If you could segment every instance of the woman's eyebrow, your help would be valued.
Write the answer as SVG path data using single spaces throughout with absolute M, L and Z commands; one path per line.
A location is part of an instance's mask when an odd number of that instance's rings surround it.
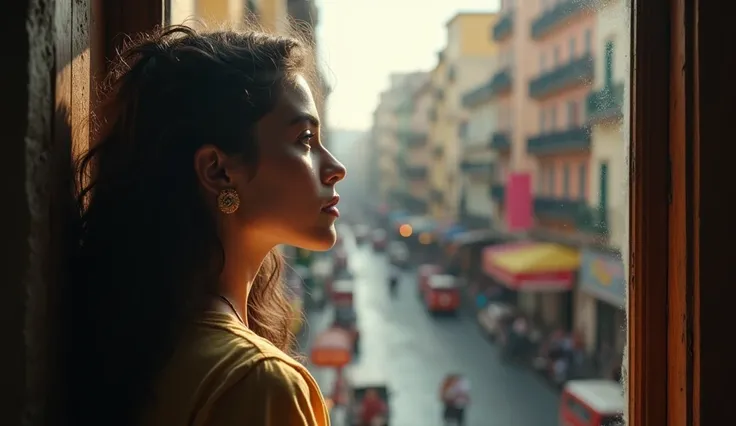
M 309 122 L 312 126 L 318 127 L 320 126 L 320 122 L 318 118 L 310 113 L 303 112 L 305 113 L 300 113 L 295 116 L 290 120 L 289 125 L 293 125 L 305 122 Z

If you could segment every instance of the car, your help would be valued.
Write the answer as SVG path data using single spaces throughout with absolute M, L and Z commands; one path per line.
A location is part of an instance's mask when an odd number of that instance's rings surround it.
M 437 274 L 429 276 L 427 288 L 424 294 L 424 301 L 427 308 L 431 313 L 456 313 L 460 305 L 460 294 L 457 279 L 455 276 L 444 274 Z

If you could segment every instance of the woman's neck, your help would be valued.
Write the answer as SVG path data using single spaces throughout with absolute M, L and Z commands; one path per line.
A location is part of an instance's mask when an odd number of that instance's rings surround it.
M 269 251 L 265 249 L 257 249 L 243 245 L 240 241 L 236 242 L 231 240 L 230 245 L 223 240 L 223 245 L 225 256 L 223 268 L 220 277 L 220 295 L 226 298 L 233 306 L 224 306 L 229 312 L 234 308 L 247 327 L 247 305 L 251 287 L 255 280 L 262 264 Z M 225 304 L 220 299 L 219 304 Z M 221 305 L 219 310 L 223 309 Z

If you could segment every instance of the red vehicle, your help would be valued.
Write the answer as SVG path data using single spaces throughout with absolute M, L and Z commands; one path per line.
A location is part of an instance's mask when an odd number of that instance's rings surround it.
M 334 306 L 347 305 L 352 306 L 353 302 L 354 282 L 349 279 L 338 279 L 332 283 L 330 291 L 330 300 Z
M 433 275 L 440 274 L 442 270 L 441 266 L 430 264 L 425 264 L 418 267 L 417 273 L 418 295 L 423 298 L 428 288 L 429 281 L 429 277 Z
M 623 425 L 622 418 L 625 403 L 621 385 L 614 380 L 594 379 L 592 380 L 574 380 L 567 382 L 561 396 L 559 414 L 560 412 L 560 426 L 616 426 Z
M 451 313 L 456 312 L 460 305 L 460 294 L 455 277 L 450 275 L 431 275 L 428 280 L 428 287 L 424 295 L 424 301 L 429 311 L 433 313 L 446 312 Z

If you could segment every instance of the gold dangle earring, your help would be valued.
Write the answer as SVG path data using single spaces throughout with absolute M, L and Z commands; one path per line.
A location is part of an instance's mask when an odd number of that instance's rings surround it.
M 218 195 L 217 200 L 218 207 L 222 213 L 227 214 L 231 214 L 237 211 L 239 207 L 240 203 L 239 196 L 236 190 L 232 189 L 225 189 L 220 191 Z

